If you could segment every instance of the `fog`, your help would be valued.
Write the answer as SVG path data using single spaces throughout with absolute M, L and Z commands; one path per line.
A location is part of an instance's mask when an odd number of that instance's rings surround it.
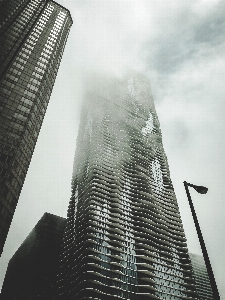
M 92 71 L 101 74 L 122 74 L 128 68 L 136 70 L 149 78 L 162 133 L 163 143 L 168 160 L 172 180 L 178 201 L 190 252 L 201 253 L 183 184 L 184 180 L 196 184 L 208 186 L 209 192 L 205 195 L 200 195 L 194 190 L 190 190 L 220 293 L 225 300 L 225 290 L 223 282 L 225 261 L 225 244 L 224 240 L 225 230 L 223 190 L 225 175 L 224 149 L 225 143 L 224 127 L 225 98 L 225 54 L 224 50 L 225 30 L 225 2 L 215 0 L 172 0 L 165 1 L 159 0 L 104 0 L 62 0 L 57 2 L 70 9 L 74 24 L 71 29 L 50 101 L 23 189 L 17 207 L 1 259 L 1 281 L 2 283 L 8 261 L 37 222 L 46 211 L 58 215 L 65 217 L 70 196 L 70 187 L 81 106 L 81 100 L 86 89 L 84 78 Z

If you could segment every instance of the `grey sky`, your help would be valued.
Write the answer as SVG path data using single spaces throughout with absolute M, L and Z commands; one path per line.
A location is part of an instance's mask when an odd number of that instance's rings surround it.
M 209 187 L 209 193 L 201 196 L 191 189 L 191 193 L 221 296 L 225 299 L 224 275 L 225 263 L 225 222 L 224 218 L 225 206 L 224 198 L 225 166 L 224 154 L 225 138 L 224 130 L 225 100 L 225 53 L 224 49 L 225 33 L 225 1 L 209 0 L 136 0 L 85 0 L 60 0 L 59 3 L 70 9 L 74 23 L 70 33 L 51 98 L 28 173 L 15 214 L 1 260 L 1 280 L 2 282 L 7 262 L 45 211 L 65 217 L 70 195 L 70 185 L 82 97 L 84 89 L 83 78 L 91 71 L 120 73 L 127 67 L 137 70 L 147 75 L 150 79 L 157 112 L 161 126 L 164 146 L 168 159 L 170 170 L 182 217 L 190 251 L 199 253 L 200 251 L 183 185 L 184 180 Z

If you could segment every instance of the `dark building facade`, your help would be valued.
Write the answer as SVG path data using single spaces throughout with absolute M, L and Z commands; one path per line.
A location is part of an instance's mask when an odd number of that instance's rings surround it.
M 1 19 L 0 26 L 0 254 L 1 254 L 19 197 L 31 159 L 53 87 L 66 42 L 72 22 L 69 11 L 55 2 L 47 0 L 4 0 L 0 2 Z
M 203 256 L 201 256 L 196 254 L 190 253 L 190 257 L 193 268 L 195 281 L 196 283 L 196 288 L 199 298 L 199 300 L 214 300 L 212 289 L 209 278 L 208 274 L 204 260 Z
M 87 89 L 79 129 L 72 181 L 72 196 L 69 204 L 67 221 L 64 234 L 58 281 L 60 299 L 74 300 L 91 299 L 131 299 L 135 300 L 156 299 L 176 300 L 183 299 L 197 299 L 192 269 L 178 207 L 170 177 L 167 159 L 163 148 L 160 128 L 151 93 L 149 81 L 146 77 L 133 72 L 118 78 L 92 76 L 86 85 Z
M 2 289 L 1 298 L 3 300 L 31 300 L 39 299 L 44 300 L 55 299 L 56 284 L 56 277 L 58 270 L 58 266 L 61 242 L 66 220 L 63 218 L 47 213 L 46 212 L 16 252 L 9 262 Z

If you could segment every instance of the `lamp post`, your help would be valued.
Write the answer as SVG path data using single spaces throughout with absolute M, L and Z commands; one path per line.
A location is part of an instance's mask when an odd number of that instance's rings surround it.
M 216 283 L 213 272 L 210 262 L 209 258 L 204 241 L 200 228 L 197 218 L 192 201 L 188 187 L 189 186 L 194 188 L 197 192 L 202 194 L 206 194 L 208 190 L 207 188 L 202 186 L 198 186 L 188 183 L 185 181 L 184 180 L 184 184 L 189 203 L 194 221 L 196 229 L 200 243 L 202 251 L 206 266 L 211 285 L 213 291 L 214 299 L 215 300 L 220 300 L 220 298 Z

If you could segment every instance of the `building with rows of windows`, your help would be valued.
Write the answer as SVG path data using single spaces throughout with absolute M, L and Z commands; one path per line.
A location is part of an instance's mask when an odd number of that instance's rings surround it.
M 203 256 L 198 255 L 196 254 L 190 253 L 190 257 L 193 268 L 195 281 L 196 283 L 196 287 L 197 293 L 199 297 L 199 300 L 214 300 L 213 293 L 208 274 Z
M 11 222 L 31 159 L 46 110 L 64 49 L 72 22 L 69 11 L 55 2 L 48 0 L 2 0 L 0 4 L 1 17 L 0 22 L 0 252 L 1 254 Z
M 68 216 L 64 234 L 58 279 L 60 299 L 76 300 L 91 299 L 105 300 L 122 299 L 141 300 L 154 299 L 177 300 L 197 299 L 191 263 L 188 253 L 185 236 L 176 199 L 170 177 L 167 159 L 163 148 L 160 128 L 151 93 L 149 81 L 146 77 L 134 72 L 130 72 L 123 76 L 118 78 L 91 76 L 86 85 L 86 91 L 77 142 L 72 181 L 72 194 L 68 210 Z

